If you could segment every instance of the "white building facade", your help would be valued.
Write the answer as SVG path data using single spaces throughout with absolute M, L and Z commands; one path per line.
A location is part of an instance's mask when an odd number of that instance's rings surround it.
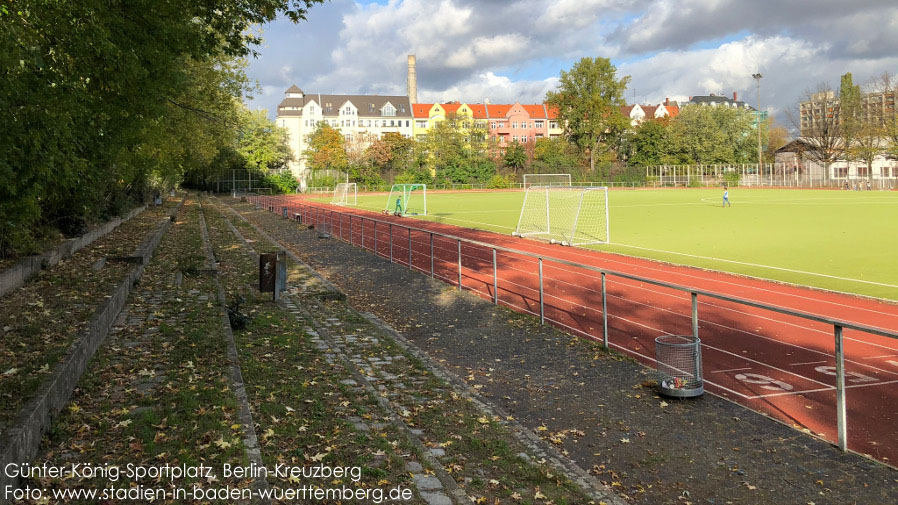
M 291 171 L 305 189 L 309 174 L 303 154 L 307 147 L 309 137 L 322 121 L 343 134 L 349 148 L 362 149 L 386 133 L 397 133 L 407 138 L 412 138 L 414 128 L 411 102 L 408 96 L 359 95 L 307 94 L 294 84 L 286 91 L 284 99 L 277 108 L 276 124 L 288 130 L 288 142 L 295 159 L 290 164 Z

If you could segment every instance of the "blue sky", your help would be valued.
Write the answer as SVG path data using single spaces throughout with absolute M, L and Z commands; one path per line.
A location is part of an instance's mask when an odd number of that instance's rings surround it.
M 686 100 L 693 95 L 716 93 L 747 98 L 753 106 L 758 101 L 751 73 L 762 72 L 762 104 L 783 124 L 789 124 L 786 112 L 822 83 L 838 88 L 840 74 L 852 71 L 858 84 L 871 81 L 884 73 L 898 74 L 898 5 L 892 0 L 814 0 L 755 0 L 751 2 L 732 0 L 405 0 L 371 1 L 334 0 L 311 8 L 307 21 L 295 24 L 283 19 L 262 27 L 265 42 L 247 72 L 262 88 L 248 105 L 273 112 L 288 87 L 294 83 L 307 92 L 406 94 L 406 56 L 414 52 L 418 62 L 418 97 L 420 102 L 459 100 L 474 103 L 489 99 L 492 103 L 539 102 L 557 85 L 558 74 L 582 57 L 609 56 L 620 74 L 632 76 L 626 100 L 652 104 L 665 100 Z

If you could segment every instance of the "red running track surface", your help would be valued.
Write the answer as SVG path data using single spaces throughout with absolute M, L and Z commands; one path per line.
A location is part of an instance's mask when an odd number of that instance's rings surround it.
M 459 241 L 434 235 L 431 247 L 431 231 L 544 256 L 544 313 L 547 321 L 577 335 L 601 341 L 603 329 L 600 280 L 598 273 L 550 261 L 556 258 L 641 277 L 898 332 L 898 305 L 888 302 L 609 253 L 570 248 L 478 230 L 327 205 L 295 197 L 265 197 L 279 214 L 286 205 L 293 216 L 299 211 L 305 223 L 329 222 L 335 236 L 400 263 L 411 267 L 430 275 L 432 248 L 434 276 L 454 285 L 458 283 Z M 699 297 L 698 314 L 706 390 L 734 401 L 833 443 L 837 440 L 834 343 L 833 326 L 733 302 Z M 852 330 L 844 330 L 848 448 L 894 466 L 898 461 L 898 340 Z M 650 365 L 654 363 L 654 338 L 663 334 L 692 334 L 690 293 L 608 275 L 607 284 L 610 345 Z M 487 299 L 524 312 L 539 315 L 538 259 L 500 251 L 496 252 L 497 293 L 493 293 L 493 250 L 461 241 L 461 286 Z

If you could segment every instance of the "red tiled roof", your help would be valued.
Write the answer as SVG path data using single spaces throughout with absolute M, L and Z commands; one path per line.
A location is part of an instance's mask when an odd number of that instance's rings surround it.
M 548 115 L 548 119 L 557 119 L 558 108 L 549 107 L 547 106 Z
M 486 119 L 487 117 L 486 110 L 486 106 L 483 104 L 468 104 L 468 106 L 472 111 L 474 119 Z
M 508 112 L 513 106 L 513 104 L 491 104 L 487 106 L 488 108 L 490 118 L 505 118 Z
M 444 103 L 446 104 L 441 104 L 441 107 L 445 110 L 447 117 L 448 115 L 457 113 L 457 111 L 461 106 L 461 104 L 457 103 Z
M 634 105 L 623 105 L 625 106 L 621 106 L 621 112 L 624 116 L 629 118 L 634 107 Z
M 542 104 L 522 104 L 522 106 L 527 112 L 532 119 L 544 119 L 546 115 L 544 108 Z
M 648 119 L 654 119 L 656 110 L 657 110 L 657 106 L 647 105 L 641 105 L 640 107 L 642 108 L 645 113 L 645 118 Z
M 434 104 L 418 103 L 412 104 L 413 112 L 413 116 L 416 118 L 420 118 L 425 119 L 429 117 L 429 112 Z
M 667 110 L 670 118 L 674 118 L 678 116 L 679 114 L 679 108 L 677 105 L 669 104 L 668 104 L 664 106 Z

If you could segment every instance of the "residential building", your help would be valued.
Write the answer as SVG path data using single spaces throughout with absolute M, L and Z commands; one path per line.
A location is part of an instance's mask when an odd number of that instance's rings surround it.
M 840 112 L 840 100 L 833 90 L 811 94 L 810 100 L 802 101 L 799 108 L 800 114 L 800 129 L 803 136 L 811 135 L 825 123 L 837 128 L 841 123 Z M 859 116 L 862 121 L 877 122 L 882 121 L 883 118 L 894 117 L 898 111 L 896 107 L 896 96 L 895 89 L 883 92 L 862 93 Z
M 293 85 L 286 91 L 284 100 L 278 106 L 276 120 L 276 124 L 287 129 L 289 145 L 294 156 L 294 161 L 290 163 L 291 172 L 298 178 L 303 186 L 308 178 L 308 172 L 303 154 L 307 147 L 309 137 L 315 130 L 319 123 L 325 123 L 341 132 L 348 144 L 363 147 L 384 134 L 392 132 L 411 138 L 414 130 L 412 104 L 408 96 L 356 95 L 343 95 L 312 93 L 304 93 L 298 86 Z
M 671 102 L 666 98 L 664 103 L 657 105 L 642 105 L 638 104 L 622 106 L 621 111 L 624 116 L 630 119 L 632 126 L 637 126 L 648 119 L 660 119 L 666 117 L 676 117 L 679 113 L 679 107 L 676 102 Z

